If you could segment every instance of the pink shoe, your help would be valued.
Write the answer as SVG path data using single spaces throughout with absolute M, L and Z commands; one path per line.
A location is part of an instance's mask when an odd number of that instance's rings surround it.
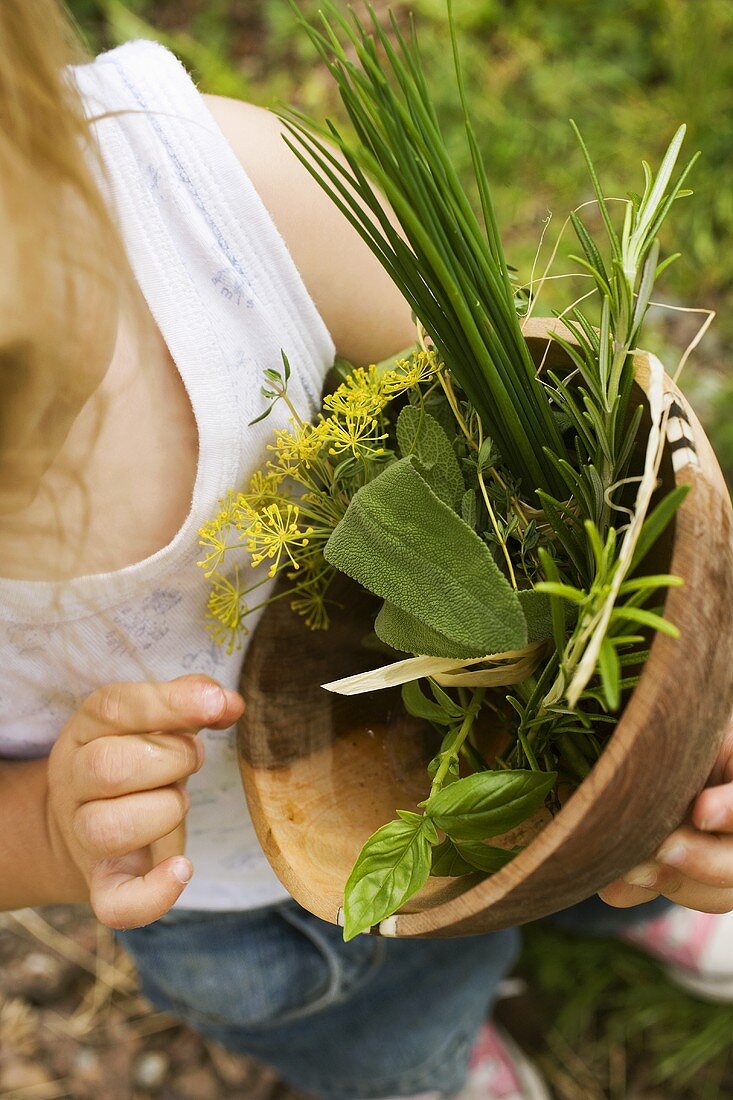
M 664 963 L 667 974 L 678 985 L 702 999 L 718 1002 L 733 1002 L 733 913 L 721 914 L 707 914 L 675 905 L 668 913 L 643 922 L 620 934 L 618 938 L 633 944 Z
M 535 1066 L 506 1031 L 495 1023 L 486 1022 L 480 1031 L 473 1051 L 467 1084 L 454 1100 L 551 1100 L 550 1094 Z
M 464 1087 L 454 1100 L 551 1100 L 550 1094 L 533 1064 L 509 1035 L 494 1023 L 486 1023 L 480 1030 L 472 1054 L 468 1079 Z M 424 1092 L 408 1100 L 441 1100 L 437 1092 Z

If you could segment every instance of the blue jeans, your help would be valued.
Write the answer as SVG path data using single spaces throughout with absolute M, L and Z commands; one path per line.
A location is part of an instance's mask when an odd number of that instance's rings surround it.
M 515 928 L 485 935 L 443 940 L 392 940 L 362 935 L 344 944 L 341 929 L 321 921 L 290 901 L 274 907 L 242 912 L 175 911 L 151 925 L 116 934 L 135 960 L 145 995 L 157 1008 L 168 1011 L 235 1052 L 250 1054 L 274 1067 L 287 1082 L 324 1100 L 359 1100 L 410 1095 L 431 1089 L 448 1097 L 462 1089 L 475 1036 L 491 1007 L 499 981 L 510 971 L 520 950 L 520 932 Z M 671 904 L 662 898 L 632 910 L 612 909 L 595 896 L 550 919 L 562 927 L 591 934 L 609 934 L 665 910 Z

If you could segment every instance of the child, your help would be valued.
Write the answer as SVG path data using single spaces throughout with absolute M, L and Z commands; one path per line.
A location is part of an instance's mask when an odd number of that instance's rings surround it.
M 197 567 L 197 531 L 223 494 L 261 465 L 265 444 L 284 413 L 247 428 L 261 410 L 260 377 L 285 349 L 294 370 L 289 395 L 305 415 L 312 415 L 336 350 L 358 364 L 381 359 L 413 340 L 409 310 L 369 251 L 282 141 L 276 116 L 250 105 L 200 96 L 176 58 L 153 43 L 135 42 L 70 70 L 69 34 L 51 0 L 6 0 L 0 7 L 0 207 L 4 249 L 0 293 L 0 362 L 4 392 L 0 441 L 0 635 L 2 642 L 0 741 L 0 908 L 86 900 L 131 950 L 150 1000 L 229 1046 L 269 1061 L 293 1084 L 327 1100 L 404 1096 L 520 1099 L 549 1095 L 531 1063 L 485 1017 L 518 951 L 518 931 L 446 941 L 392 941 L 363 936 L 344 945 L 339 930 L 309 915 L 288 898 L 259 849 L 240 789 L 233 744 L 233 727 L 246 704 L 236 692 L 243 655 L 211 646 L 203 625 L 208 585 Z M 688 854 L 651 865 L 641 885 L 614 884 L 603 893 L 614 909 L 593 898 L 557 918 L 580 931 L 621 931 L 676 965 L 676 975 L 704 993 L 733 997 L 733 963 L 727 914 L 733 899 L 733 739 L 687 824 L 673 835 Z M 622 910 L 661 893 L 690 908 L 650 901 L 644 926 Z

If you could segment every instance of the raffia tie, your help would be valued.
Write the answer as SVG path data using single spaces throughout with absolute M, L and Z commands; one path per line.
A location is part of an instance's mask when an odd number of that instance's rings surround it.
M 344 695 L 354 695 L 395 686 L 429 675 L 443 686 L 500 687 L 518 683 L 530 676 L 541 660 L 545 647 L 545 642 L 535 642 L 519 649 L 505 651 L 467 660 L 426 656 L 419 656 L 405 659 L 368 671 L 321 685 L 327 690 Z M 474 668 L 477 664 L 490 667 Z

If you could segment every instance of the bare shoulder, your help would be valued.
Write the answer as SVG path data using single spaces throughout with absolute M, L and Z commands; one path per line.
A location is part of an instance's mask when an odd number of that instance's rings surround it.
M 230 143 L 283 238 L 307 288 L 333 338 L 338 353 L 356 363 L 375 362 L 413 343 L 415 332 L 410 315 L 410 307 L 364 241 L 283 140 L 284 126 L 275 113 L 248 102 L 206 95 L 206 103 Z

